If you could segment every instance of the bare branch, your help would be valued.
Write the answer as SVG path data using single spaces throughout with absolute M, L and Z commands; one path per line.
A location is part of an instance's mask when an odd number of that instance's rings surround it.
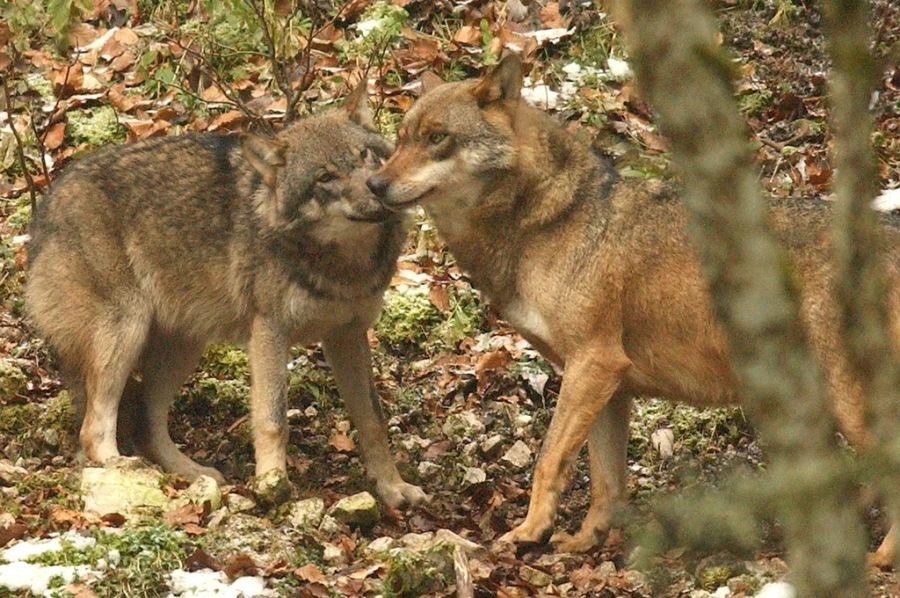
M 199 62 L 204 71 L 209 77 L 211 82 L 222 95 L 226 98 L 226 102 L 216 102 L 232 106 L 243 113 L 254 122 L 264 123 L 266 129 L 270 131 L 271 127 L 260 114 L 249 108 L 245 102 L 227 85 L 221 81 L 216 70 L 205 55 L 184 44 L 176 36 L 169 35 L 165 36 L 170 42 L 174 43 L 184 52 Z M 174 88 L 188 96 L 205 104 L 212 103 L 190 90 L 179 84 L 167 83 L 168 86 Z

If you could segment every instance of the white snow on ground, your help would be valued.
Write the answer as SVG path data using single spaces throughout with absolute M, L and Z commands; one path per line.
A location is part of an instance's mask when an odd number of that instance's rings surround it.
M 617 79 L 624 79 L 631 78 L 633 75 L 632 69 L 627 61 L 618 58 L 610 57 L 607 61 L 608 70 L 611 76 Z
M 791 584 L 784 582 L 766 583 L 754 597 L 755 598 L 796 598 L 797 594 L 795 589 Z
M 877 210 L 885 212 L 900 209 L 900 188 L 884 190 L 873 202 L 873 207 Z
M 44 540 L 31 540 L 21 541 L 0 552 L 0 560 L 11 562 L 24 561 L 48 552 L 58 552 L 62 550 L 64 541 L 77 550 L 82 550 L 95 544 L 94 538 L 82 536 L 73 532 L 68 532 L 61 536 L 56 535 Z
M 558 91 L 540 82 L 534 82 L 529 77 L 525 77 L 521 94 L 525 101 L 544 110 L 554 110 L 562 103 L 570 101 L 578 92 L 579 88 L 586 84 L 588 78 L 604 81 L 620 81 L 633 77 L 632 69 L 626 60 L 610 57 L 607 61 L 607 69 L 583 65 L 573 62 L 567 64 L 562 67 L 565 77 Z
M 0 561 L 7 561 L 0 565 L 0 587 L 13 591 L 27 590 L 36 595 L 50 595 L 49 585 L 54 578 L 60 578 L 66 583 L 70 583 L 77 577 L 83 577 L 92 570 L 87 566 L 51 566 L 28 563 L 27 560 L 49 552 L 62 551 L 64 542 L 78 550 L 82 550 L 93 545 L 95 540 L 89 537 L 85 537 L 73 532 L 69 532 L 61 536 L 57 536 L 42 540 L 31 540 L 21 541 L 0 552 Z
M 276 591 L 265 588 L 265 580 L 261 577 L 253 577 L 249 576 L 241 577 L 229 583 L 227 576 L 222 572 L 216 572 L 206 568 L 192 573 L 181 569 L 170 572 L 170 598 L 178 597 L 183 598 L 250 598 L 260 596 L 277 596 Z
M 77 577 L 83 577 L 91 571 L 89 566 L 49 566 L 39 565 L 23 562 L 15 562 L 0 565 L 0 587 L 13 591 L 29 590 L 34 595 L 50 596 L 49 585 L 54 578 L 60 578 L 66 583 L 70 583 Z
M 523 99 L 530 104 L 544 110 L 554 110 L 557 106 L 559 94 L 548 86 L 543 84 L 536 85 L 522 88 L 521 93 Z

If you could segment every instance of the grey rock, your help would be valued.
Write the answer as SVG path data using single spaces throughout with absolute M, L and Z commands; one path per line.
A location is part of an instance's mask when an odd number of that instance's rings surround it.
M 81 493 L 84 504 L 84 510 L 96 513 L 102 516 L 111 513 L 118 513 L 126 516 L 151 513 L 167 509 L 171 502 L 162 490 L 162 473 L 148 468 L 135 469 L 112 467 L 104 468 L 85 468 L 82 473 Z
M 491 435 L 480 443 L 480 451 L 484 458 L 489 459 L 493 459 L 500 455 L 505 438 L 499 434 Z
M 502 458 L 505 461 L 520 469 L 524 468 L 530 464 L 532 459 L 532 452 L 529 446 L 521 440 L 517 440 L 506 452 Z
M 528 565 L 524 565 L 519 568 L 519 578 L 535 587 L 545 587 L 552 583 L 552 577 L 546 573 Z
M 375 498 L 369 492 L 363 492 L 344 498 L 335 503 L 329 510 L 329 515 L 344 523 L 365 528 L 370 527 L 376 523 L 380 517 L 380 512 L 378 504 Z
M 463 484 L 469 486 L 483 482 L 487 479 L 486 473 L 483 469 L 475 467 L 464 467 Z
M 442 470 L 441 466 L 435 463 L 428 461 L 421 461 L 418 466 L 417 469 L 419 473 L 422 477 L 427 479 L 432 478 Z
M 196 479 L 182 492 L 180 497 L 194 504 L 202 506 L 208 503 L 210 511 L 214 511 L 220 508 L 222 504 L 222 493 L 216 480 L 208 476 L 202 475 Z
M 254 500 L 237 493 L 229 493 L 225 498 L 225 503 L 229 512 L 234 513 L 238 513 L 251 511 L 256 508 L 256 504 Z
M 413 551 L 423 551 L 433 546 L 434 533 L 430 532 L 426 532 L 424 533 L 407 533 L 399 539 L 399 543 L 401 544 L 406 548 Z
M 336 535 L 343 532 L 343 527 L 341 522 L 333 516 L 326 514 L 323 518 L 319 526 L 320 531 L 327 535 Z
M 13 464 L 7 460 L 0 460 L 0 485 L 9 486 L 15 485 L 22 480 L 28 475 L 28 471 L 22 467 Z
M 293 527 L 300 529 L 318 527 L 321 522 L 325 512 L 325 508 L 324 501 L 320 498 L 314 497 L 298 501 L 292 505 L 288 516 L 288 520 Z
M 343 550 L 335 544 L 329 543 L 325 543 L 322 545 L 323 549 L 323 560 L 333 566 L 342 566 L 347 564 L 347 557 Z
M 365 549 L 366 555 L 373 556 L 383 555 L 388 552 L 396 545 L 397 541 L 393 538 L 386 536 L 377 538 L 368 544 Z
M 442 426 L 442 431 L 448 438 L 457 439 L 472 437 L 485 431 L 485 426 L 474 412 L 470 411 L 464 411 L 449 415 Z

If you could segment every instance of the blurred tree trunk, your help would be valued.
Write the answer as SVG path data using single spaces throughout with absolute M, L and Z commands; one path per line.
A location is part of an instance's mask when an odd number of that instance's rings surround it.
M 876 161 L 871 145 L 872 120 L 867 108 L 880 72 L 869 48 L 870 36 L 867 3 L 854 0 L 827 0 L 824 5 L 829 47 L 835 65 L 831 80 L 834 127 L 836 140 L 836 185 L 837 202 L 834 227 L 835 252 L 838 268 L 838 294 L 845 340 L 851 361 L 863 383 L 875 435 L 873 446 L 867 447 L 872 458 L 867 471 L 881 491 L 894 521 L 900 521 L 900 436 L 895 428 L 900 418 L 900 363 L 892 342 L 887 299 L 889 287 L 878 257 L 878 249 L 881 242 L 878 215 L 870 206 L 879 191 Z M 900 571 L 900 551 L 895 551 L 895 560 Z
M 617 4 L 635 63 L 638 83 L 654 107 L 671 145 L 684 185 L 689 232 L 701 258 L 718 317 L 728 336 L 740 393 L 772 456 L 771 473 L 779 488 L 790 489 L 772 506 L 784 525 L 794 581 L 801 596 L 868 596 L 864 573 L 865 539 L 853 476 L 837 449 L 822 375 L 809 351 L 799 318 L 799 303 L 786 255 L 767 226 L 767 205 L 758 186 L 746 129 L 737 109 L 731 84 L 732 64 L 728 55 L 715 43 L 716 25 L 700 0 L 631 0 Z

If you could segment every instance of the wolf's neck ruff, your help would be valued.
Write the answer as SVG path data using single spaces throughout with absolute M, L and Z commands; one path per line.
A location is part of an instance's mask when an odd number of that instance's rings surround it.
M 318 241 L 308 233 L 292 234 L 275 233 L 267 236 L 265 241 L 266 251 L 283 264 L 285 273 L 292 282 L 316 297 L 324 299 L 356 299 L 369 298 L 381 292 L 388 284 L 395 265 L 393 257 L 398 254 L 404 228 L 401 220 L 394 219 L 377 225 L 354 224 L 369 231 L 365 236 L 353 239 L 353 246 L 347 247 L 346 243 Z
M 534 108 L 524 105 L 517 110 L 516 137 L 518 159 L 511 169 L 492 171 L 492 178 L 482 186 L 480 197 L 458 202 L 429 202 L 424 205 L 454 255 L 480 288 L 502 309 L 517 301 L 520 264 L 527 256 L 532 245 L 544 243 L 556 236 L 562 239 L 581 239 L 583 247 L 574 249 L 575 254 L 584 256 L 580 263 L 591 257 L 604 236 L 612 211 L 608 198 L 611 190 L 620 178 L 614 168 L 586 145 L 564 130 L 559 123 Z M 561 263 L 556 267 L 565 268 L 567 264 Z

